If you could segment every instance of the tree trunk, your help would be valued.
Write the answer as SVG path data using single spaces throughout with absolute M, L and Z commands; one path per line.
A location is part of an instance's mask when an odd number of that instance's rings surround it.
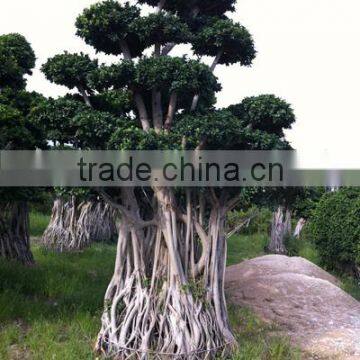
M 271 235 L 270 242 L 267 248 L 267 252 L 274 254 L 288 254 L 285 246 L 285 241 L 286 237 L 291 236 L 291 214 L 288 209 L 284 210 L 283 206 L 279 206 L 276 212 L 274 212 L 271 228 Z
M 94 242 L 104 241 L 105 242 L 114 240 L 117 234 L 115 219 L 116 217 L 115 210 L 109 205 L 99 201 L 78 202 L 75 196 L 72 196 L 70 201 L 66 202 L 62 199 L 55 199 L 50 222 L 42 237 L 42 242 L 45 247 L 49 249 L 61 252 L 70 251 L 79 251 L 85 248 Z
M 90 242 L 115 242 L 117 237 L 117 231 L 116 222 L 117 212 L 108 204 L 101 201 L 88 201 L 80 204 L 80 213 L 77 225 L 77 232 L 84 231 Z
M 21 262 L 26 265 L 32 265 L 34 262 L 33 256 L 30 249 L 29 228 L 29 217 L 28 208 L 26 202 L 10 202 L 12 203 L 0 204 L 0 256 L 9 259 L 13 259 Z
M 214 206 L 211 211 L 207 233 L 196 218 L 196 207 L 191 201 L 191 196 L 187 196 L 187 214 L 179 213 L 172 189 L 163 188 L 155 190 L 156 205 L 153 210 L 156 215 L 156 222 L 144 227 L 144 220 L 140 218 L 139 207 L 133 189 L 128 188 L 122 190 L 127 215 L 122 217 L 119 233 L 115 271 L 105 295 L 104 310 L 101 320 L 102 326 L 98 336 L 96 350 L 104 355 L 118 359 L 137 358 L 145 359 L 156 358 L 201 359 L 224 355 L 227 350 L 236 343 L 228 322 L 224 291 L 224 279 L 226 259 L 226 240 L 224 230 L 225 208 L 221 206 Z M 195 250 L 197 242 L 201 243 L 202 252 L 198 255 Z
M 293 236 L 297 238 L 300 238 L 300 235 L 303 228 L 306 223 L 306 220 L 304 218 L 300 218 L 298 222 L 294 231 Z

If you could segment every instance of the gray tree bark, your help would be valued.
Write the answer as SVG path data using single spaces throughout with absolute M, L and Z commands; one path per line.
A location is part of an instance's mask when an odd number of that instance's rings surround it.
M 97 352 L 118 359 L 208 359 L 217 357 L 224 358 L 228 350 L 236 343 L 229 325 L 224 292 L 224 280 L 226 261 L 226 250 L 225 221 L 226 207 L 220 202 L 213 204 L 206 228 L 199 223 L 198 204 L 194 204 L 194 197 L 187 193 L 186 213 L 182 213 L 177 206 L 173 190 L 165 188 L 155 188 L 154 210 L 155 216 L 153 220 L 146 221 L 141 218 L 138 203 L 133 189 L 124 187 L 122 196 L 124 209 L 122 213 L 114 274 L 106 292 L 104 302 L 104 310 L 101 320 L 101 326 L 96 346 Z
M 304 218 L 300 218 L 297 224 L 293 234 L 294 237 L 299 238 L 302 230 L 305 224 L 306 224 L 306 220 Z
M 116 220 L 116 210 L 109 205 L 101 201 L 93 201 L 79 202 L 74 195 L 68 202 L 61 199 L 55 199 L 50 222 L 42 237 L 42 244 L 48 249 L 61 252 L 82 250 L 94 242 L 107 242 L 114 241 L 117 235 Z
M 288 254 L 285 246 L 285 240 L 287 236 L 291 236 L 291 212 L 287 209 L 285 209 L 280 205 L 277 210 L 274 212 L 273 217 L 271 228 L 271 235 L 269 244 L 267 248 L 267 252 L 274 254 Z

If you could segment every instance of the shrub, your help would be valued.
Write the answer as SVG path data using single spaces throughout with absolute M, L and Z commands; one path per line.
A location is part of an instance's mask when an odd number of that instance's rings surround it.
M 343 188 L 338 191 L 324 195 L 318 204 L 314 212 L 311 220 L 310 231 L 323 263 L 327 268 L 344 272 L 357 270 L 360 264 L 360 190 L 356 188 Z

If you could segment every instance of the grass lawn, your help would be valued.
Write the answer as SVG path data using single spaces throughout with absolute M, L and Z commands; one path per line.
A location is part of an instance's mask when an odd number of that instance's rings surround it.
M 60 254 L 46 253 L 36 246 L 33 250 L 37 265 L 31 268 L 26 268 L 14 263 L 0 262 L 0 359 L 30 359 L 92 359 L 92 347 L 99 325 L 99 319 L 102 307 L 102 299 L 112 273 L 115 256 L 115 247 L 107 245 L 94 245 L 91 249 L 79 254 Z
M 112 275 L 116 249 L 114 245 L 96 244 L 84 252 L 72 254 L 57 254 L 46 252 L 38 246 L 33 246 L 33 251 L 36 261 L 36 267 L 25 268 L 18 264 L 0 261 L 0 359 L 49 359 L 70 360 L 95 359 L 92 349 L 99 327 L 99 322 L 105 290 Z M 239 349 L 231 359 L 238 360 L 258 360 L 267 359 L 276 360 L 301 358 L 299 352 L 291 347 L 287 339 L 273 336 L 274 329 L 263 323 L 249 310 L 231 306 L 229 312 L 232 325 L 240 344 Z M 264 249 L 267 239 L 263 234 L 234 236 L 229 242 L 228 259 L 229 265 L 264 254 Z M 33 236 L 40 236 L 50 218 L 40 214 L 31 214 L 31 231 Z M 310 247 L 301 250 L 309 256 L 317 256 Z
M 50 219 L 50 215 L 48 215 L 37 212 L 32 211 L 30 214 L 29 218 L 30 230 L 31 236 L 36 237 L 41 237 L 45 230 L 48 224 Z
M 56 359 L 67 360 L 94 359 L 92 348 L 98 330 L 104 293 L 112 274 L 115 257 L 116 246 L 97 244 L 82 253 L 72 254 L 57 254 L 43 251 L 39 246 L 34 246 L 33 250 L 37 265 L 31 268 L 25 268 L 18 264 L 0 261 L 0 359 Z M 233 359 L 259 360 L 264 359 L 295 359 L 298 353 L 290 347 L 287 340 L 270 336 L 272 329 L 257 319 L 249 310 L 231 307 L 229 312 L 240 346 Z M 229 242 L 229 263 L 233 264 L 242 260 L 263 253 L 264 236 L 236 236 Z M 31 219 L 36 219 L 36 226 L 32 226 L 32 234 L 40 235 L 38 231 L 43 223 L 43 217 L 33 214 Z

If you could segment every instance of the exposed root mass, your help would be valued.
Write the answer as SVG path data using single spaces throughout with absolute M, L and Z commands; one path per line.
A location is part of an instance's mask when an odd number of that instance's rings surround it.
M 117 237 L 116 220 L 116 212 L 110 205 L 100 201 L 96 201 L 78 202 L 75 196 L 72 196 L 69 202 L 62 199 L 55 199 L 50 222 L 42 237 L 42 243 L 46 248 L 62 252 L 65 251 L 78 251 L 85 248 L 94 242 L 106 241 L 112 241 Z
M 138 358 L 145 359 L 159 358 L 180 359 L 197 359 L 212 358 L 227 351 L 235 342 L 228 323 L 224 292 L 224 278 L 226 254 L 226 241 L 224 232 L 225 208 L 222 203 L 214 204 L 206 227 L 200 225 L 198 207 L 193 204 L 190 194 L 187 194 L 186 212 L 179 212 L 172 189 L 155 189 L 154 220 L 146 220 L 140 217 L 141 212 L 133 189 L 123 189 L 124 210 L 119 231 L 116 265 L 113 277 L 106 292 L 104 310 L 101 320 L 102 324 L 96 346 L 96 351 L 118 359 Z

